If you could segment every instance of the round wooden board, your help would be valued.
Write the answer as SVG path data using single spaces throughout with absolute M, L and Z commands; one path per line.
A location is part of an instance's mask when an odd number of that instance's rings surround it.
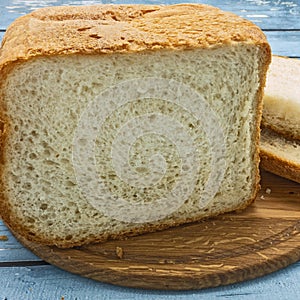
M 120 241 L 113 241 L 69 249 L 61 249 L 54 247 L 49 247 L 33 243 L 18 237 L 25 246 L 46 261 L 65 270 L 100 281 L 124 286 L 157 289 L 166 289 L 179 290 L 207 288 L 234 283 L 258 277 L 280 269 L 300 259 L 300 184 L 286 180 L 266 172 L 262 172 L 262 188 L 254 204 L 242 212 L 223 215 L 212 219 L 159 232 L 133 237 Z

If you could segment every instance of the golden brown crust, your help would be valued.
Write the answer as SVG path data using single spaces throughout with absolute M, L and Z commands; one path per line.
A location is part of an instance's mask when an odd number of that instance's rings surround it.
M 0 71 L 5 66 L 15 61 L 26 60 L 36 56 L 71 54 L 90 54 L 120 52 L 124 53 L 160 49 L 206 48 L 219 46 L 235 42 L 243 42 L 268 47 L 264 34 L 256 25 L 237 16 L 206 5 L 190 4 L 162 6 L 138 5 L 105 5 L 69 7 L 54 7 L 41 9 L 17 19 L 8 29 L 2 43 L 2 49 L 0 55 Z
M 300 165 L 294 162 L 287 160 L 282 157 L 279 156 L 272 152 L 265 149 L 261 149 L 260 151 L 261 163 L 261 167 L 267 171 L 296 182 L 300 183 Z
M 258 192 L 260 188 L 260 172 L 259 168 L 260 164 L 260 159 L 261 159 L 259 150 L 260 138 L 260 133 L 261 133 L 260 129 L 263 109 L 263 96 L 264 90 L 266 83 L 266 76 L 269 66 L 271 62 L 272 55 L 271 54 L 271 48 L 268 46 L 261 46 L 264 53 L 261 57 L 261 63 L 260 61 L 262 67 L 259 74 L 260 82 L 260 86 L 257 93 L 257 107 L 255 108 L 256 114 L 256 120 L 254 121 L 256 125 L 256 129 L 253 134 L 252 140 L 254 141 L 257 151 L 254 151 L 254 155 L 253 160 L 256 164 L 256 171 L 255 169 L 256 174 L 255 179 L 256 177 L 256 182 L 254 183 L 253 190 L 252 200 L 250 200 L 248 204 L 254 201 Z
M 39 56 L 82 54 L 91 54 L 124 53 L 164 49 L 174 50 L 221 47 L 239 42 L 255 45 L 262 49 L 260 65 L 260 81 L 261 85 L 257 93 L 257 107 L 252 108 L 258 112 L 255 122 L 257 130 L 253 136 L 254 145 L 258 150 L 259 136 L 259 131 L 262 109 L 262 96 L 266 72 L 271 59 L 270 48 L 262 31 L 254 24 L 230 13 L 225 13 L 216 8 L 204 5 L 190 4 L 162 6 L 130 5 L 102 5 L 86 7 L 54 7 L 39 10 L 16 20 L 8 29 L 3 41 L 0 53 L 0 76 L 3 80 L 14 64 Z M 134 231 L 124 232 L 114 236 L 91 237 L 90 239 L 83 241 L 79 238 L 74 242 L 69 242 L 58 240 L 50 240 L 42 236 L 32 236 L 29 230 L 14 220 L 10 213 L 9 203 L 1 194 L 0 208 L 4 221 L 27 239 L 36 241 L 46 244 L 55 244 L 60 247 L 69 247 L 91 242 L 99 242 L 111 238 L 119 238 L 123 235 L 132 235 L 159 230 L 189 222 L 195 221 L 199 218 L 184 219 L 173 223 L 159 225 L 144 225 Z M 255 151 L 254 156 L 256 179 L 254 183 L 252 197 L 237 209 L 245 208 L 254 200 L 259 186 L 259 151 Z M 225 211 L 214 214 L 215 215 L 225 213 Z

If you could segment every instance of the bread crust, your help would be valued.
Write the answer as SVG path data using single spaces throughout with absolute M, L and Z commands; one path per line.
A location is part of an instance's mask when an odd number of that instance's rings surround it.
M 294 161 L 289 160 L 284 157 L 279 155 L 273 151 L 268 151 L 266 148 L 262 147 L 260 148 L 261 166 L 261 167 L 267 171 L 296 182 L 300 183 L 300 164 L 298 164 Z M 285 137 L 281 136 L 285 139 L 287 138 Z
M 265 84 L 265 77 L 271 58 L 271 52 L 270 47 L 262 31 L 254 24 L 237 16 L 206 5 L 190 4 L 163 6 L 141 5 L 100 5 L 84 7 L 55 7 L 40 9 L 18 19 L 9 27 L 3 40 L 0 52 L 0 74 L 3 82 L 14 65 L 39 56 L 68 55 L 82 54 L 101 55 L 115 53 L 134 53 L 144 51 L 171 50 L 185 50 L 199 48 L 208 49 L 242 42 L 253 45 L 261 49 L 260 66 L 260 86 L 257 92 L 257 100 L 253 109 L 258 112 L 254 121 L 256 129 L 252 136 L 254 151 L 253 157 L 255 177 L 253 188 L 253 193 L 248 201 L 244 201 L 237 210 L 245 208 L 254 200 L 259 189 L 259 131 L 262 112 L 262 97 Z M 164 229 L 181 224 L 198 220 L 198 218 L 184 219 L 171 223 L 160 225 L 153 225 L 145 224 L 136 230 L 123 232 L 117 235 L 110 235 L 95 237 L 83 241 L 79 238 L 75 241 L 50 240 L 42 236 L 34 236 L 23 224 L 19 224 L 12 214 L 9 206 L 9 202 L 2 193 L 0 204 L 0 211 L 5 222 L 13 231 L 17 231 L 27 239 L 37 241 L 44 244 L 54 244 L 60 247 L 71 247 L 93 242 L 101 242 L 111 238 L 116 238 Z M 221 211 L 210 216 L 215 216 L 227 211 Z M 0 138 L 3 142 L 4 133 Z M 10 129 L 6 127 L 6 134 Z
M 261 152 L 261 167 L 267 171 L 296 182 L 300 183 L 300 165 L 298 165 L 292 162 L 286 160 L 281 157 L 280 157 L 273 153 L 266 151 L 262 149 Z
M 256 25 L 231 13 L 224 12 L 211 6 L 195 4 L 181 4 L 166 6 L 138 5 L 105 5 L 66 7 L 53 7 L 39 9 L 29 14 L 19 18 L 9 26 L 2 42 L 2 47 L 0 55 L 0 71 L 6 66 L 14 62 L 25 60 L 38 56 L 81 54 L 96 54 L 140 52 L 148 50 L 169 49 L 173 50 L 218 47 L 236 42 L 245 42 L 259 46 L 270 52 L 269 46 L 263 33 Z
M 233 212 L 232 210 L 224 210 L 204 217 L 200 218 L 196 216 L 192 218 L 186 219 L 182 219 L 175 222 L 171 222 L 157 225 L 151 224 L 142 224 L 137 228 L 133 230 L 125 230 L 116 234 L 109 234 L 89 237 L 83 239 L 79 237 L 73 237 L 72 241 L 67 241 L 59 239 L 50 239 L 42 234 L 38 235 L 34 235 L 26 228 L 21 224 L 17 222 L 12 218 L 11 219 L 12 223 L 4 221 L 7 226 L 13 234 L 18 233 L 27 240 L 40 243 L 44 245 L 54 245 L 60 248 L 69 248 L 92 244 L 105 242 L 109 240 L 121 240 L 130 237 L 153 232 L 160 231 L 170 228 L 177 227 L 189 223 L 204 221 L 210 218 L 216 217 L 223 214 Z M 259 183 L 255 188 L 255 189 L 251 197 L 234 210 L 234 211 L 238 212 L 243 210 L 255 201 L 258 192 L 260 188 Z
M 271 130 L 284 137 L 284 138 L 291 139 L 300 140 L 300 135 L 299 135 L 296 133 L 294 133 L 289 130 L 284 130 L 286 129 L 282 126 L 283 127 L 276 126 L 273 124 L 269 122 L 263 117 L 262 118 L 262 122 L 263 126 Z

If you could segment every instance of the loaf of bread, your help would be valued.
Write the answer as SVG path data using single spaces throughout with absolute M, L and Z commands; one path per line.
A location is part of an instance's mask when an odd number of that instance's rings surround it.
M 273 56 L 271 65 L 268 71 L 264 97 L 263 99 L 264 103 L 262 122 L 261 145 L 260 143 L 261 153 L 261 166 L 266 170 L 283 177 L 300 183 L 300 88 L 300 60 L 285 57 Z
M 254 200 L 259 186 L 259 132 L 262 110 L 262 96 L 267 69 L 271 59 L 270 48 L 262 31 L 252 23 L 234 15 L 206 5 L 186 4 L 167 6 L 125 5 L 104 5 L 85 7 L 55 7 L 38 10 L 16 20 L 8 29 L 3 41 L 0 56 L 1 93 L 0 97 L 1 141 L 1 194 L 0 209 L 2 218 L 11 229 L 28 239 L 46 244 L 68 247 L 159 230 L 246 207 Z
M 300 64 L 300 60 L 277 56 L 273 56 L 271 65 L 268 72 L 264 98 L 264 105 L 262 121 L 262 125 L 286 137 L 300 140 Z

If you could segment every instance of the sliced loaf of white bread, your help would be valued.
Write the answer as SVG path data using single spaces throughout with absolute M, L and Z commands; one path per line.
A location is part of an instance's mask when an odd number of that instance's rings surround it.
M 1 92 L 0 96 L 1 132 L 1 194 L 0 209 L 2 218 L 11 229 L 29 239 L 46 244 L 68 247 L 157 230 L 244 208 L 254 200 L 259 186 L 259 132 L 262 110 L 262 95 L 267 69 L 271 59 L 270 48 L 261 30 L 250 22 L 210 6 L 189 4 L 165 6 L 127 5 L 103 5 L 87 7 L 56 7 L 39 10 L 17 20 L 9 27 L 3 41 L 0 57 Z

